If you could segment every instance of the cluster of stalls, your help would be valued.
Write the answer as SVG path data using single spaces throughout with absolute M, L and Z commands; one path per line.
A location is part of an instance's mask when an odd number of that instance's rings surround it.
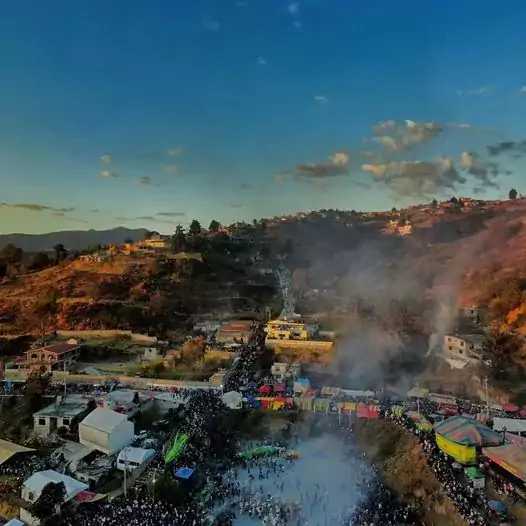
M 355 416 L 359 418 L 379 419 L 381 408 L 380 403 L 374 400 L 375 393 L 371 391 L 348 390 L 334 387 L 324 387 L 319 391 L 309 388 L 307 379 L 297 379 L 293 388 L 289 387 L 284 384 L 266 384 L 259 387 L 254 383 L 248 384 L 243 390 L 243 402 L 249 407 L 280 411 L 281 410 L 295 408 L 307 411 L 327 413 L 336 413 Z

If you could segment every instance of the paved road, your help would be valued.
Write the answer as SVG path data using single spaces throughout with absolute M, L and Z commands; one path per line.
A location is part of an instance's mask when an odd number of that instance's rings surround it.
M 87 383 L 92 384 L 103 383 L 109 379 L 114 378 L 118 379 L 121 384 L 126 385 L 140 389 L 145 389 L 151 386 L 162 386 L 160 385 L 183 387 L 209 387 L 208 382 L 174 380 L 133 377 L 107 374 L 102 376 L 96 375 L 75 375 L 59 372 L 53 372 L 53 380 L 58 381 L 66 381 L 70 383 Z M 6 372 L 6 380 L 23 380 L 28 376 L 24 373 L 18 373 Z

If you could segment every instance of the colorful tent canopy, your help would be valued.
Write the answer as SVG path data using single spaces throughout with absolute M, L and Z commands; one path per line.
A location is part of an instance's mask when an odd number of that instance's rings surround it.
M 461 416 L 455 416 L 437 424 L 435 427 L 435 432 L 453 443 L 465 446 L 497 446 L 502 444 L 502 436 L 488 427 L 472 419 Z
M 513 475 L 523 481 L 526 481 L 526 445 L 518 445 L 513 444 L 497 447 L 483 448 L 482 453 L 489 459 L 494 462 Z

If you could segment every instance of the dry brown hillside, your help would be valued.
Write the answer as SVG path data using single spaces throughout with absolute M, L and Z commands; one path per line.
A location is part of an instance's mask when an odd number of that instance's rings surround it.
M 265 283 L 252 284 L 243 271 L 229 261 L 215 259 L 215 254 L 210 254 L 202 261 L 195 259 L 168 261 L 149 259 L 139 262 L 135 259 L 120 256 L 109 263 L 82 263 L 78 261 L 66 262 L 42 271 L 16 277 L 0 286 L 0 328 L 6 334 L 41 333 L 59 329 L 129 329 L 161 333 L 183 327 L 190 315 L 201 312 L 234 311 L 244 308 L 254 308 L 274 295 L 273 287 Z M 248 305 L 244 304 L 243 297 L 248 297 Z

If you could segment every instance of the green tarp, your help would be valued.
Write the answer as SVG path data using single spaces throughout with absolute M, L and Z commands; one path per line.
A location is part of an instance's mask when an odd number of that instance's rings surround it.
M 171 449 L 166 452 L 165 457 L 165 462 L 171 462 L 176 460 L 181 455 L 185 448 L 189 440 L 189 436 L 185 434 L 181 434 L 183 435 L 178 436 L 174 442 Z
M 258 457 L 272 455 L 277 454 L 284 450 L 284 448 L 275 446 L 259 446 L 238 454 L 239 457 L 245 460 L 249 460 Z

